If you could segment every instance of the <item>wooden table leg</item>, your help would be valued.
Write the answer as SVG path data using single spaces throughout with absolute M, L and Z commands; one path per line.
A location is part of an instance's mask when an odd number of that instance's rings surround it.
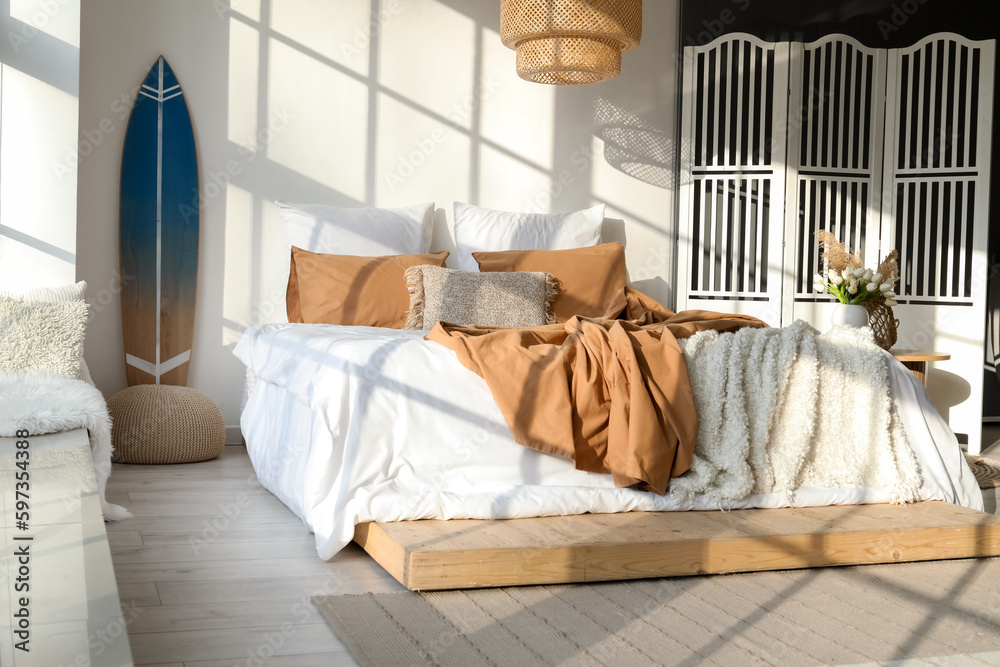
M 926 381 L 927 361 L 902 361 L 901 363 L 915 375 L 926 388 Z

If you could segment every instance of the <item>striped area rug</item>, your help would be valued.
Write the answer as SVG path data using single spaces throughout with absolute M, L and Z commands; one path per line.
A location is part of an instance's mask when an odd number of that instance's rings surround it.
M 974 474 L 981 489 L 987 489 L 1000 488 L 1000 461 L 972 454 L 966 454 L 965 457 Z
M 918 659 L 1000 664 L 1000 598 L 993 583 L 1000 577 L 1000 558 L 802 570 L 590 584 L 417 593 L 411 592 L 317 597 L 312 600 L 360 665 L 383 667 L 424 664 L 461 667 L 485 665 L 756 665 L 882 664 Z

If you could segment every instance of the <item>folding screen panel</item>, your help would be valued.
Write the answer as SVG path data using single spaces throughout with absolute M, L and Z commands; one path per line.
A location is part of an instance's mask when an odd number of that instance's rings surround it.
M 980 451 L 988 257 L 989 196 L 995 44 L 992 40 L 976 42 L 947 32 L 926 38 L 910 48 L 889 50 L 883 210 L 890 242 L 899 252 L 901 307 L 894 310 L 901 321 L 899 347 L 932 348 L 952 353 L 948 367 L 960 370 L 936 373 L 927 389 L 956 432 L 967 435 L 970 452 Z
M 704 309 L 752 314 L 776 325 L 780 320 L 782 229 L 784 194 L 785 119 L 788 78 L 788 44 L 768 44 L 749 35 L 734 35 L 705 46 L 685 48 L 681 208 L 678 268 L 683 284 L 677 289 L 679 309 Z
M 828 229 L 841 241 L 860 253 L 868 266 L 877 264 L 880 251 L 881 217 L 879 196 L 882 168 L 886 50 L 870 49 L 847 36 L 833 35 L 807 45 L 791 43 L 789 111 L 786 229 L 784 323 L 803 318 L 818 325 L 827 322 L 834 304 L 829 296 L 817 295 L 812 289 L 814 273 L 822 271 L 815 232 Z

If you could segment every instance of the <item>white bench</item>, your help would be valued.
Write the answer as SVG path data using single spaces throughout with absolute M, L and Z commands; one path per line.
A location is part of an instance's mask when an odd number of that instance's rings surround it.
M 17 448 L 18 438 L 0 437 L 0 544 L 4 563 L 0 573 L 0 664 L 21 667 L 52 667 L 58 665 L 129 666 L 133 665 L 97 489 L 89 440 L 85 428 L 45 435 L 27 436 L 28 447 Z M 29 653 L 16 648 L 27 637 Z M 21 477 L 21 495 L 17 496 L 18 473 Z M 27 624 L 26 634 L 17 635 L 21 625 Z M 18 500 L 27 503 L 18 510 Z M 18 458 L 19 450 L 29 453 Z M 27 617 L 23 620 L 26 601 Z

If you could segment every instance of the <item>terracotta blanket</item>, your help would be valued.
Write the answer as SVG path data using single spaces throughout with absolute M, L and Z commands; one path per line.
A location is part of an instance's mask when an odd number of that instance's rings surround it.
M 672 312 L 634 290 L 627 289 L 614 311 L 629 319 L 573 319 L 561 324 L 516 329 L 468 327 L 439 323 L 426 337 L 454 350 L 462 364 L 485 379 L 516 441 L 529 448 L 574 459 L 577 470 L 612 474 L 617 486 L 639 485 L 661 494 L 667 491 L 669 479 L 685 472 L 691 464 L 697 430 L 695 403 L 684 355 L 676 340 L 704 330 L 732 331 L 746 326 L 763 327 L 768 325 L 752 317 L 701 311 Z

